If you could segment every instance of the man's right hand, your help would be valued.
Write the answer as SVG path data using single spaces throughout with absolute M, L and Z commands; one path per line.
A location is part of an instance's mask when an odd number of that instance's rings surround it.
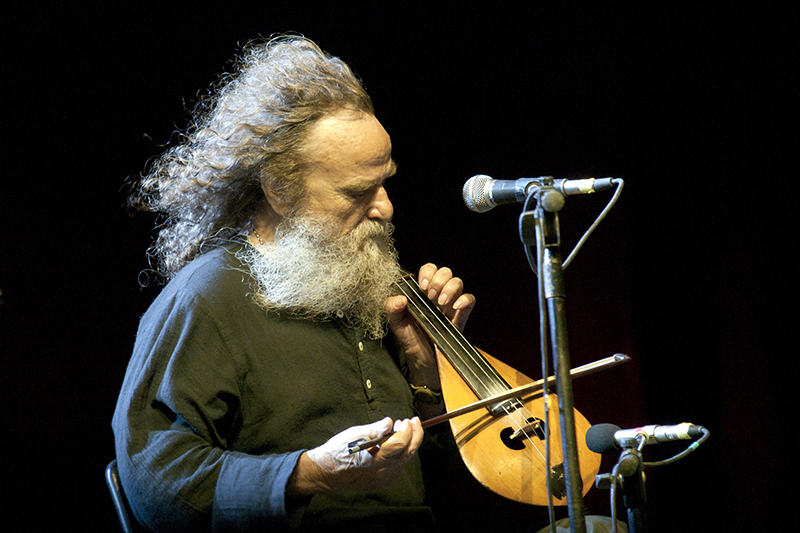
M 394 478 L 399 470 L 417 451 L 421 444 L 424 433 L 419 418 L 413 418 L 394 422 L 388 417 L 380 421 L 367 425 L 351 427 L 334 436 L 324 444 L 302 454 L 294 471 L 288 482 L 286 492 L 288 497 L 306 495 L 328 490 L 378 490 L 388 485 Z M 351 454 L 348 449 L 349 444 L 360 439 L 373 439 L 388 434 L 393 428 L 395 433 L 379 446 Z

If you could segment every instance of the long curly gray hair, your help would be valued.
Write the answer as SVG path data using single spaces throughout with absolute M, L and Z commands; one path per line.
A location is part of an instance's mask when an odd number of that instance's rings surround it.
M 252 216 L 265 200 L 264 191 L 270 191 L 290 211 L 300 205 L 304 192 L 304 177 L 309 165 L 303 158 L 301 147 L 310 128 L 326 113 L 343 108 L 375 114 L 371 99 L 348 65 L 322 51 L 315 43 L 301 36 L 282 36 L 265 41 L 249 43 L 235 62 L 234 72 L 223 76 L 209 94 L 197 103 L 192 114 L 193 118 L 178 145 L 171 147 L 151 165 L 148 171 L 134 187 L 128 204 L 138 209 L 159 213 L 162 217 L 155 240 L 148 251 L 157 272 L 168 280 L 209 245 L 234 238 L 251 229 Z

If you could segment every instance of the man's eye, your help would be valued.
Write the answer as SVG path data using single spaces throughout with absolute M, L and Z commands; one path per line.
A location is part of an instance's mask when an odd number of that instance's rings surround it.
M 352 198 L 357 200 L 361 200 L 369 196 L 372 190 L 368 189 L 369 190 L 365 190 L 351 191 L 349 194 Z

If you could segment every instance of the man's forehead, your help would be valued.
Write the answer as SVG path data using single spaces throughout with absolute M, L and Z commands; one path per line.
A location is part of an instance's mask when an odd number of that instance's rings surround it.
M 380 123 L 373 115 L 351 111 L 339 111 L 322 118 L 315 126 L 307 139 L 305 148 L 308 155 L 324 166 L 344 162 L 370 168 L 378 168 L 389 165 L 393 172 L 396 166 L 392 158 L 392 147 L 390 137 Z

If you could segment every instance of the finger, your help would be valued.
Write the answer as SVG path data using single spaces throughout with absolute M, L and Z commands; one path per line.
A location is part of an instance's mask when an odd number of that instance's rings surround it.
M 419 417 L 414 417 L 410 422 L 412 433 L 412 437 L 408 449 L 409 455 L 414 455 L 421 445 L 424 437 L 424 430 L 421 423 Z
M 430 276 L 426 291 L 428 298 L 435 302 L 441 294 L 444 287 L 453 277 L 452 271 L 447 267 L 442 267 L 437 270 L 432 276 Z
M 423 291 L 426 291 L 431 280 L 438 269 L 436 265 L 432 263 L 427 263 L 420 268 L 418 276 L 418 283 L 420 287 Z
M 451 320 L 458 329 L 463 332 L 468 319 L 475 306 L 476 298 L 471 294 L 463 294 L 454 302 L 453 306 L 455 313 Z
M 405 419 L 401 420 L 396 420 L 393 428 L 396 434 L 400 434 L 402 437 L 410 439 L 411 433 L 412 432 L 409 419 Z
M 462 293 L 464 288 L 463 281 L 457 277 L 452 277 L 446 281 L 440 290 L 436 302 L 438 306 L 444 310 L 444 307 L 453 302 L 455 302 Z
M 409 433 L 409 439 L 405 451 L 410 458 L 419 448 L 424 438 L 424 430 L 419 417 L 416 416 L 411 419 L 404 420 L 395 425 L 395 430 L 400 429 Z
M 408 447 L 412 439 L 412 430 L 410 421 L 408 419 L 395 421 L 394 426 L 394 434 L 381 446 L 380 455 L 384 458 L 389 458 L 400 457 L 406 455 Z

